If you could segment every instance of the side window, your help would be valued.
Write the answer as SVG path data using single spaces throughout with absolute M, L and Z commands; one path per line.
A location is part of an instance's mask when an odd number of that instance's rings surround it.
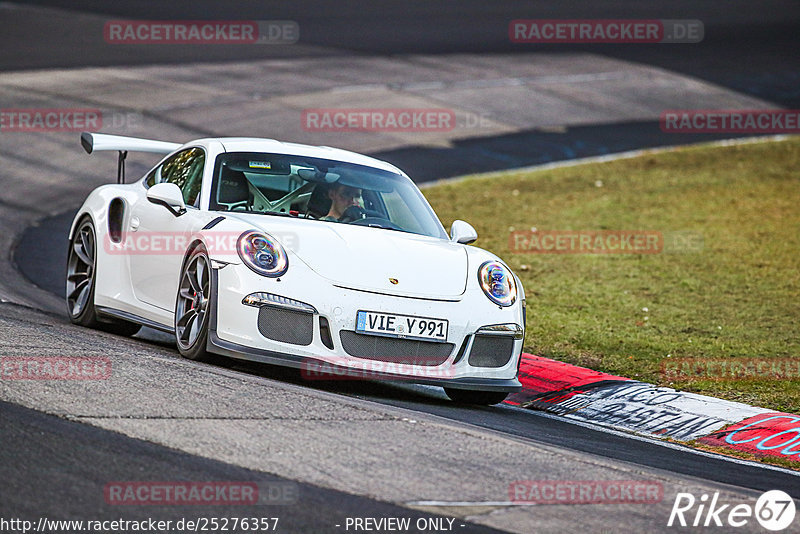
M 199 194 L 201 190 L 205 160 L 205 152 L 199 148 L 190 148 L 174 155 L 150 172 L 146 181 L 148 188 L 158 183 L 168 182 L 176 184 L 183 193 L 184 201 L 187 206 L 199 207 Z

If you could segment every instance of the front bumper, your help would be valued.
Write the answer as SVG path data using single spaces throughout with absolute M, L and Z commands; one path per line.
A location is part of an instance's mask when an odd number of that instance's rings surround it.
M 522 348 L 522 311 L 520 303 L 505 309 L 492 305 L 483 294 L 468 290 L 459 301 L 443 301 L 391 296 L 338 287 L 312 272 L 276 280 L 259 276 L 243 266 L 233 264 L 212 270 L 212 303 L 209 326 L 208 351 L 230 357 L 298 368 L 310 379 L 371 379 L 404 381 L 460 389 L 513 392 L 522 388 L 516 376 Z M 396 348 L 405 342 L 396 338 L 378 338 L 373 346 L 391 350 L 376 349 L 373 354 L 353 347 L 353 341 L 371 341 L 372 336 L 355 333 L 356 313 L 365 309 L 382 312 L 449 319 L 447 344 L 425 342 L 406 345 L 414 349 L 399 355 Z M 259 324 L 262 308 L 241 303 L 244 297 L 258 291 L 284 296 L 310 305 L 312 311 L 299 311 L 297 306 L 291 306 L 293 313 L 308 313 L 301 322 L 311 326 L 308 335 L 295 336 L 285 332 L 267 337 Z M 503 347 L 503 354 L 493 356 L 492 347 Z M 492 325 L 513 325 L 509 328 L 481 329 Z M 421 352 L 436 351 L 436 360 Z

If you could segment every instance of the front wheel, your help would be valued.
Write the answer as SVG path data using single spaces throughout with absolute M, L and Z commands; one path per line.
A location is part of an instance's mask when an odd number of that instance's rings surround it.
M 205 249 L 202 245 L 193 250 L 185 262 L 181 274 L 175 310 L 175 333 L 178 350 L 183 357 L 197 361 L 210 361 L 214 358 L 206 350 L 209 331 L 209 318 L 211 290 L 211 279 L 210 262 Z
M 481 405 L 483 406 L 494 405 L 502 402 L 507 398 L 508 392 L 467 390 L 450 388 L 445 387 L 444 391 L 451 400 L 457 403 L 475 405 Z

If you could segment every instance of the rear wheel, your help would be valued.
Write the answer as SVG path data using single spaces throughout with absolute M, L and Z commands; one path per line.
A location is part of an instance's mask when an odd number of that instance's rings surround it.
M 66 300 L 69 316 L 72 323 L 90 328 L 94 328 L 121 335 L 133 335 L 142 327 L 136 323 L 120 320 L 100 320 L 97 315 L 94 302 L 96 271 L 97 240 L 93 224 L 89 218 L 85 217 L 80 222 L 71 240 L 68 255 L 66 278 Z
M 175 310 L 175 331 L 176 341 L 180 354 L 189 359 L 197 361 L 211 361 L 214 357 L 206 351 L 209 329 L 209 319 L 211 288 L 211 281 L 210 262 L 205 249 L 202 245 L 193 250 L 185 262 L 181 274 Z
M 480 405 L 488 406 L 497 404 L 505 400 L 508 394 L 507 392 L 469 390 L 449 388 L 444 388 L 445 393 L 452 401 L 463 404 Z

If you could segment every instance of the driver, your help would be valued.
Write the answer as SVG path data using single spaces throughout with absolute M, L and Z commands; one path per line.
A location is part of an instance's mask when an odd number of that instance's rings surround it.
M 361 189 L 342 184 L 337 184 L 328 191 L 328 195 L 331 200 L 331 205 L 329 213 L 322 219 L 328 221 L 338 221 L 349 207 L 354 206 L 360 207 Z

